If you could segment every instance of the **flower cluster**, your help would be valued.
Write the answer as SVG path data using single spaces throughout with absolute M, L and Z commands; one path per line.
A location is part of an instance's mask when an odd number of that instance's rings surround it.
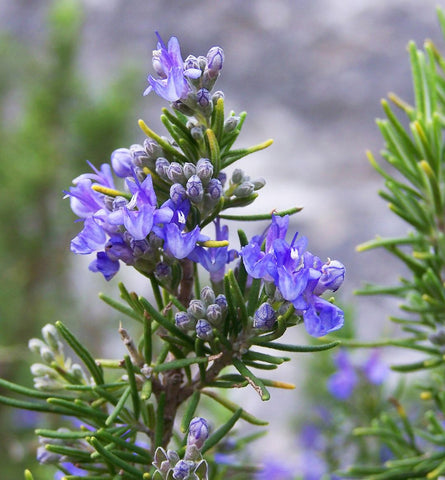
M 180 311 L 175 314 L 175 323 L 181 330 L 186 331 L 195 330 L 197 337 L 203 340 L 210 340 L 213 336 L 213 328 L 217 328 L 221 327 L 227 312 L 227 302 L 226 298 L 222 293 L 216 296 L 211 287 L 207 286 L 201 290 L 200 299 L 192 299 L 186 311 Z
M 303 317 L 306 330 L 309 334 L 317 337 L 325 335 L 342 327 L 344 320 L 344 314 L 339 307 L 320 297 L 326 290 L 335 291 L 342 285 L 345 273 L 345 268 L 341 263 L 335 260 L 329 260 L 325 263 L 306 250 L 307 240 L 303 237 L 298 238 L 296 233 L 290 244 L 285 240 L 289 223 L 289 216 L 280 217 L 274 214 L 271 225 L 263 235 L 253 237 L 249 244 L 242 248 L 241 253 L 245 268 L 251 277 L 274 283 L 283 299 L 293 305 L 297 314 Z
M 143 94 L 146 95 L 152 91 L 173 104 L 175 108 L 188 115 L 202 115 L 208 118 L 212 110 L 213 102 L 210 93 L 222 69 L 224 60 L 224 51 L 218 46 L 211 47 L 206 56 L 196 57 L 192 55 L 188 56 L 184 62 L 182 58 L 179 43 L 176 37 L 171 37 L 166 46 L 159 34 L 157 34 L 158 38 L 157 50 L 153 51 L 153 67 L 159 78 L 155 78 L 151 75 L 148 76 L 149 85 Z M 219 91 L 215 96 L 222 95 Z
M 200 452 L 205 442 L 209 435 L 209 427 L 207 421 L 200 417 L 195 417 L 190 422 L 186 445 L 185 456 L 181 459 L 176 451 L 172 450 L 167 451 L 161 447 L 156 450 L 153 465 L 157 468 L 153 477 L 154 479 L 179 480 L 200 480 L 207 479 L 207 462 L 203 460 Z

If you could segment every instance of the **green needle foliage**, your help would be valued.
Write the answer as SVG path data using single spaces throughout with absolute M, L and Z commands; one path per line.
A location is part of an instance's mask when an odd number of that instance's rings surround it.
M 393 457 L 380 466 L 355 466 L 342 473 L 348 478 L 390 479 L 441 478 L 445 471 L 445 432 L 443 425 L 445 410 L 443 379 L 445 371 L 445 276 L 445 146 L 444 139 L 445 117 L 445 59 L 432 41 L 427 41 L 422 51 L 412 42 L 408 47 L 412 71 L 415 103 L 411 105 L 393 94 L 389 94 L 389 101 L 383 100 L 382 104 L 386 118 L 377 122 L 385 142 L 385 148 L 381 153 L 386 166 L 379 165 L 370 152 L 368 156 L 372 165 L 384 179 L 385 188 L 379 192 L 392 212 L 409 224 L 411 230 L 404 238 L 377 238 L 358 246 L 359 252 L 381 247 L 401 260 L 407 268 L 408 273 L 395 287 L 367 285 L 357 293 L 368 295 L 390 295 L 401 300 L 401 317 L 391 318 L 406 334 L 400 339 L 390 339 L 368 345 L 352 341 L 350 346 L 391 346 L 411 350 L 416 353 L 416 362 L 393 365 L 393 370 L 403 373 L 418 372 L 423 373 L 421 382 L 418 386 L 424 414 L 421 423 L 412 418 L 399 401 L 394 400 L 392 411 L 384 413 L 368 427 L 355 429 L 356 436 L 372 436 L 390 448 Z M 438 8 L 438 18 L 445 34 L 445 12 Z

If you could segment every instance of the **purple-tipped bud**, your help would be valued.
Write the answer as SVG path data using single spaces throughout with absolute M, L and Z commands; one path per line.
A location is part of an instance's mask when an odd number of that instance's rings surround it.
M 130 146 L 130 150 L 133 156 L 133 164 L 138 167 L 141 168 L 145 166 L 146 166 L 147 162 L 149 159 L 147 153 L 145 149 L 142 145 L 138 144 L 134 144 Z
M 233 193 L 236 197 L 241 198 L 245 198 L 249 196 L 254 192 L 255 188 L 253 183 L 249 181 L 245 181 L 235 189 Z
M 331 260 L 333 261 L 329 261 L 320 268 L 322 273 L 314 290 L 314 295 L 320 295 L 327 290 L 336 291 L 340 287 L 343 282 L 345 274 L 345 269 L 344 265 L 340 262 L 336 260 Z
M 143 146 L 148 156 L 151 160 L 155 160 L 157 158 L 162 156 L 164 152 L 163 151 L 159 144 L 155 141 L 151 139 L 148 138 L 144 140 Z
M 219 200 L 223 194 L 223 187 L 220 181 L 221 180 L 215 179 L 217 178 L 212 178 L 209 183 L 206 190 L 212 200 Z
M 175 466 L 173 469 L 173 478 L 176 480 L 186 480 L 190 478 L 190 475 L 194 466 L 195 465 L 193 461 L 181 460 L 179 460 L 179 461 Z
M 255 312 L 253 322 L 253 327 L 259 329 L 263 330 L 267 330 L 271 329 L 274 325 L 276 320 L 276 313 L 272 306 L 267 303 L 263 303 Z
M 189 427 L 189 431 L 187 439 L 187 446 L 195 445 L 199 449 L 201 449 L 204 443 L 209 436 L 209 426 L 206 420 L 200 417 L 196 417 L 191 420 Z
M 132 153 L 129 149 L 125 148 L 120 148 L 112 152 L 111 157 L 111 164 L 113 169 L 117 176 L 123 178 L 128 176 L 132 176 L 133 157 Z
M 229 133 L 235 130 L 239 123 L 240 119 L 238 116 L 231 116 L 227 118 L 224 123 L 224 131 L 225 133 Z
M 221 312 L 221 307 L 215 303 L 208 306 L 206 313 L 206 316 L 208 320 L 213 326 L 218 327 L 221 323 L 223 319 L 222 310 Z
M 192 175 L 187 182 L 186 189 L 187 195 L 191 202 L 196 203 L 201 202 L 203 198 L 204 192 L 203 186 L 200 178 L 196 175 Z
M 196 167 L 193 163 L 187 162 L 183 165 L 183 170 L 184 176 L 186 177 L 187 181 L 191 176 L 196 174 Z
M 200 66 L 198 60 L 199 59 L 192 55 L 190 55 L 185 59 L 184 64 L 184 70 L 188 70 L 191 69 L 196 70 L 194 69 L 200 70 Z
M 224 313 L 227 311 L 228 307 L 228 303 L 226 298 L 225 295 L 221 294 L 220 294 L 216 297 L 215 302 L 216 304 L 220 306 L 222 313 Z
M 170 181 L 174 183 L 181 183 L 185 182 L 186 179 L 184 175 L 183 168 L 181 164 L 177 162 L 172 162 L 167 169 L 167 175 Z
M 206 158 L 202 158 L 197 162 L 196 167 L 196 173 L 201 180 L 203 184 L 203 185 L 207 185 L 210 180 L 212 177 L 214 169 L 212 163 Z
M 213 290 L 210 286 L 206 286 L 201 289 L 200 296 L 201 301 L 207 306 L 214 303 L 215 301 L 215 294 Z
M 222 183 L 220 184 L 224 187 L 225 184 L 227 180 L 227 176 L 225 172 L 219 171 L 217 179 Z
M 194 328 L 196 320 L 192 317 L 186 312 L 182 311 L 180 311 L 175 314 L 175 323 L 177 327 L 184 331 L 190 330 Z
M 240 184 L 242 183 L 244 178 L 245 178 L 245 174 L 243 171 L 243 170 L 237 168 L 232 172 L 231 181 L 234 184 Z
M 189 304 L 189 306 L 187 310 L 188 314 L 192 316 L 196 319 L 202 318 L 206 315 L 205 314 L 206 309 L 202 301 L 197 299 L 192 299 Z
M 160 157 L 156 159 L 155 167 L 155 171 L 158 176 L 165 180 L 168 180 L 168 176 L 167 174 L 169 165 L 170 165 L 169 161 L 165 158 L 164 157 Z
M 201 109 L 206 110 L 213 107 L 212 102 L 210 94 L 208 90 L 204 88 L 201 89 L 196 92 L 196 97 L 197 103 Z
M 183 185 L 179 184 L 180 183 L 176 183 L 170 187 L 170 197 L 175 205 L 177 205 L 181 203 L 187 196 L 187 194 L 186 190 Z
M 213 337 L 213 333 L 211 324 L 206 320 L 205 319 L 201 319 L 197 321 L 195 329 L 196 329 L 196 333 L 199 338 L 206 341 L 212 339 Z
M 223 66 L 224 60 L 224 53 L 222 48 L 218 46 L 214 46 L 208 51 L 207 56 L 207 67 L 210 77 L 214 77 L 218 75 Z

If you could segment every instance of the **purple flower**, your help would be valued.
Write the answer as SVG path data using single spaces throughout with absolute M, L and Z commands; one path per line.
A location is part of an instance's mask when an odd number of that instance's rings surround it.
M 78 476 L 82 477 L 88 475 L 88 471 L 76 467 L 73 463 L 65 462 L 61 464 L 61 467 L 70 475 Z M 56 480 L 60 480 L 66 477 L 66 473 L 58 472 L 55 475 L 54 479 Z
M 119 148 L 111 153 L 111 164 L 116 175 L 123 178 L 127 177 L 132 175 L 133 165 L 133 154 L 129 149 L 125 148 Z
M 119 269 L 119 261 L 111 260 L 105 252 L 98 252 L 94 261 L 89 264 L 89 270 L 93 272 L 98 272 L 102 273 L 106 280 L 108 281 L 116 274 Z
M 187 77 L 194 78 L 198 78 L 202 73 L 200 69 L 194 68 L 184 69 L 184 63 L 181 55 L 179 42 L 176 37 L 170 37 L 167 47 L 157 32 L 158 41 L 157 50 L 153 51 L 153 67 L 160 78 L 156 79 L 150 75 L 148 77 L 149 86 L 144 93 L 145 96 L 153 90 L 157 95 L 171 102 L 186 98 L 187 94 L 191 91 L 191 87 L 187 81 Z
M 193 251 L 200 236 L 200 230 L 197 225 L 192 231 L 183 233 L 177 224 L 171 223 L 164 226 L 163 231 L 165 243 L 164 244 L 164 249 L 174 257 L 178 259 L 182 259 L 187 257 Z
M 342 327 L 344 322 L 344 315 L 341 309 L 318 297 L 319 293 L 316 289 L 322 277 L 322 286 L 319 291 L 338 288 L 344 275 L 344 267 L 338 262 L 334 261 L 323 265 L 319 258 L 306 251 L 307 240 L 295 234 L 290 244 L 285 239 L 289 222 L 288 216 L 281 217 L 274 215 L 270 227 L 263 235 L 255 237 L 240 251 L 246 270 L 250 276 L 274 283 L 284 299 L 292 303 L 297 314 L 303 316 L 305 327 L 308 333 L 313 336 L 323 336 Z M 262 246 L 264 241 L 264 251 Z
M 193 261 L 202 265 L 210 274 L 211 281 L 216 283 L 221 281 L 224 277 L 226 264 L 231 262 L 238 256 L 238 252 L 235 250 L 229 250 L 228 247 L 204 248 L 200 246 L 196 246 L 192 252 L 187 256 Z M 215 222 L 215 236 L 218 241 L 228 240 L 229 233 L 227 226 L 220 227 L 220 223 L 218 218 Z
M 345 400 L 349 398 L 358 382 L 358 377 L 346 351 L 340 349 L 334 360 L 338 370 L 328 379 L 328 390 L 333 396 L 340 400 Z

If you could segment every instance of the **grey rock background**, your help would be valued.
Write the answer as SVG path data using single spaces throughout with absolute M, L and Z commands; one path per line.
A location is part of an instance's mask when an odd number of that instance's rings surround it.
M 151 51 L 157 43 L 153 32 L 157 29 L 166 40 L 173 34 L 180 39 L 183 55 L 204 54 L 215 43 L 224 47 L 226 61 L 218 87 L 226 93 L 226 108 L 249 113 L 239 144 L 248 146 L 272 137 L 276 142 L 269 149 L 244 160 L 242 166 L 252 177 L 264 176 L 268 182 L 259 199 L 249 210 L 255 212 L 283 209 L 293 205 L 304 206 L 304 211 L 293 218 L 293 227 L 309 238 L 309 249 L 321 257 L 339 258 L 347 267 L 347 280 L 343 288 L 342 299 L 346 302 L 353 301 L 358 329 L 362 338 L 373 339 L 389 328 L 385 318 L 394 306 L 379 299 L 352 299 L 352 292 L 363 280 L 390 283 L 397 278 L 399 266 L 381 252 L 358 254 L 354 251 L 356 245 L 377 235 L 390 236 L 404 233 L 407 227 L 391 215 L 376 193 L 383 183 L 366 161 L 365 150 L 370 148 L 376 155 L 383 144 L 373 119 L 381 115 L 379 100 L 391 91 L 412 102 L 410 71 L 406 45 L 412 38 L 420 47 L 426 38 L 432 38 L 443 51 L 444 46 L 435 12 L 437 0 L 218 0 L 84 0 L 86 17 L 78 70 L 89 79 L 92 90 L 97 90 L 124 65 L 137 65 L 142 72 L 151 72 Z M 47 7 L 45 0 L 0 0 L 0 26 L 34 46 L 43 40 L 44 33 L 41 28 Z M 259 406 L 254 394 L 242 392 L 242 404 L 274 422 L 273 430 L 287 425 L 286 415 L 281 414 L 283 406 L 297 414 L 302 404 L 289 392 L 275 394 L 269 404 Z M 158 116 L 163 102 L 154 96 L 142 97 L 135 116 L 135 143 L 143 138 L 136 125 L 136 118 L 142 118 L 157 131 L 162 131 Z M 91 277 L 75 258 L 77 285 L 80 294 L 103 289 L 103 278 Z M 271 454 L 285 450 L 291 458 L 294 453 L 292 433 L 288 432 L 269 442 L 263 441 L 262 451 Z M 300 358 L 296 359 L 299 374 L 290 369 L 279 369 L 278 378 L 291 381 L 301 377 Z M 138 281 L 130 276 L 128 282 L 137 288 Z M 145 73 L 141 77 L 141 94 L 145 87 Z

